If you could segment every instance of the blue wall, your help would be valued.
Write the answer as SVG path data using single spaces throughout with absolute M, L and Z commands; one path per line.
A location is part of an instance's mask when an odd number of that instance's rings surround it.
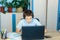
M 57 24 L 57 30 L 59 30 L 60 28 L 60 0 L 58 0 L 58 17 L 57 21 L 58 19 Z
M 12 14 L 12 32 L 15 32 L 16 30 L 16 14 Z

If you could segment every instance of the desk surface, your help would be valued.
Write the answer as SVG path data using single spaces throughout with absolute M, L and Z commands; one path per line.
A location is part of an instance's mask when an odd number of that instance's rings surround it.
M 22 40 L 22 37 L 20 36 L 15 37 L 6 39 L 1 39 L 1 33 L 0 36 L 0 40 Z M 12 32 L 13 33 L 9 33 L 9 35 L 12 34 L 16 34 Z M 38 39 L 33 39 L 36 40 Z M 38 40 L 40 40 L 39 38 Z
M 53 38 L 46 38 L 43 40 L 60 40 L 60 33 L 56 32 L 49 32 L 45 34 L 48 35 L 52 37 Z M 1 34 L 0 36 L 0 40 L 3 40 L 1 38 Z M 10 39 L 5 39 L 8 40 Z
M 12 38 L 8 38 L 4 40 L 18 40 L 22 40 L 21 36 L 18 36 L 13 38 L 11 37 Z M 17 33 L 12 33 L 14 32 L 7 34 L 10 36 L 11 33 L 12 35 L 13 36 L 16 34 Z M 5 39 L 3 39 L 1 39 L 1 33 L 0 35 L 0 40 L 3 40 Z M 13 34 L 14 34 L 14 35 L 13 35 Z
M 11 39 L 13 38 L 9 39 L 11 38 L 5 39 L 1 39 L 0 37 L 0 40 L 22 40 L 21 37 L 19 38 L 15 38 Z

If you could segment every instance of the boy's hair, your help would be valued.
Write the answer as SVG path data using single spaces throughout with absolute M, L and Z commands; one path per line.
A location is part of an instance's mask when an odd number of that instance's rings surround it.
M 32 19 L 34 17 L 33 12 L 30 10 L 26 10 L 25 12 L 24 10 L 23 16 L 24 20 L 26 16 L 32 16 Z

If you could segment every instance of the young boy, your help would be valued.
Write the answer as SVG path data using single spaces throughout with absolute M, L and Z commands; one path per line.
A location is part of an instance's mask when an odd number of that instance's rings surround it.
M 19 23 L 16 28 L 16 32 L 20 32 L 23 25 L 24 26 L 40 26 L 42 24 L 36 19 L 34 19 L 34 16 L 32 11 L 30 10 L 26 10 L 23 14 L 23 18 Z

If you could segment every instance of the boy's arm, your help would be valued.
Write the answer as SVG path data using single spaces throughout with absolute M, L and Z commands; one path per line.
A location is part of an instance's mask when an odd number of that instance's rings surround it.
M 20 21 L 16 27 L 16 31 L 17 33 L 21 32 L 22 25 L 22 21 Z
M 22 30 L 19 30 L 17 27 L 16 29 L 17 34 L 18 33 Z

